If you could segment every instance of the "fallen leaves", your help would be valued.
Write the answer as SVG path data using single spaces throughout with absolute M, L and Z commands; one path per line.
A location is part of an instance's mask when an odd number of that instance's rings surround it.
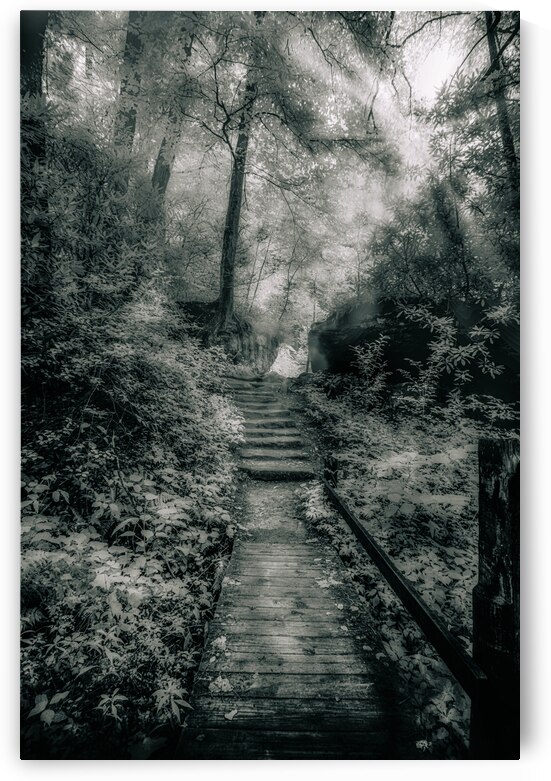
M 216 694 L 221 693 L 225 693 L 233 691 L 233 687 L 229 680 L 225 677 L 219 675 L 215 680 L 210 682 L 208 688 L 210 693 Z

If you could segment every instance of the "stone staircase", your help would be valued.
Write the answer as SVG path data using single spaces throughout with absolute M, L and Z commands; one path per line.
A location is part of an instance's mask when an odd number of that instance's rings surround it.
M 303 439 L 289 408 L 283 384 L 276 380 L 257 378 L 247 378 L 227 377 L 226 383 L 244 417 L 244 425 L 246 441 L 239 453 L 241 469 L 253 479 L 271 481 L 302 481 L 312 479 L 315 475 L 310 455 L 304 448 Z

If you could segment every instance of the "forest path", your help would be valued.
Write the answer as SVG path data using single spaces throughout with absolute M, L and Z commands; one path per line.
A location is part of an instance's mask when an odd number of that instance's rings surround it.
M 298 515 L 295 480 L 315 476 L 306 452 L 301 449 L 301 438 L 285 408 L 271 393 L 261 400 L 262 384 L 244 401 L 248 442 L 241 452 L 242 467 L 253 479 L 245 488 L 242 521 L 194 687 L 190 713 L 178 748 L 177 759 L 379 759 L 416 757 L 414 719 L 400 700 L 396 673 L 375 656 L 380 644 L 374 623 L 359 615 L 356 594 L 347 581 L 345 568 L 332 547 L 313 535 Z M 271 415 L 261 415 L 262 403 Z M 267 420 L 283 421 L 272 427 Z

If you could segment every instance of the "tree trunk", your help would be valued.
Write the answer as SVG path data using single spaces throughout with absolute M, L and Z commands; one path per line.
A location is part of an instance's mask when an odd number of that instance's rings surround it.
M 517 759 L 519 755 L 520 625 L 519 607 L 520 601 L 520 450 L 518 441 L 496 441 L 487 439 L 479 441 L 479 581 L 473 592 L 473 657 L 488 676 L 490 683 L 488 695 L 481 701 L 474 701 L 471 716 L 471 750 L 477 759 Z
M 159 202 L 159 205 L 162 206 L 170 178 L 175 157 L 177 145 L 179 141 L 182 129 L 182 118 L 174 105 L 171 104 L 169 108 L 168 121 L 167 127 L 161 143 L 155 164 L 152 179 L 152 185 Z M 188 44 L 184 46 L 185 60 L 187 63 L 191 56 L 194 38 L 194 34 L 192 33 Z
M 177 144 L 180 137 L 182 122 L 172 108 L 169 115 L 169 125 L 163 137 L 155 163 L 151 181 L 152 187 L 152 197 L 149 203 L 144 205 L 145 219 L 149 222 L 157 222 L 164 239 L 164 201 L 176 153 Z
M 20 21 L 20 39 L 21 95 L 42 96 L 42 85 L 44 50 L 44 38 L 48 21 L 48 11 L 22 11 Z
M 136 101 L 140 90 L 141 76 L 139 69 L 139 62 L 143 49 L 142 28 L 146 13 L 142 11 L 129 11 L 128 23 L 123 60 L 123 65 L 118 108 L 115 119 L 114 134 L 114 145 L 130 156 L 132 150 L 136 125 L 137 110 Z M 121 191 L 127 191 L 129 174 L 125 173 L 121 180 Z
M 163 137 L 156 160 L 152 177 L 152 185 L 155 193 L 158 197 L 160 201 L 164 200 L 171 174 L 171 170 L 175 157 L 175 148 L 176 142 L 179 136 L 180 128 L 178 121 L 171 116 L 169 120 L 171 127 Z
M 260 284 L 262 280 L 262 276 L 264 269 L 265 265 L 267 261 L 272 239 L 272 236 L 270 236 L 264 255 L 264 257 L 259 270 L 254 291 L 251 299 L 249 304 L 248 311 L 251 312 L 253 307 Z
M 215 334 L 226 329 L 233 317 L 234 305 L 235 265 L 245 174 L 245 169 L 252 116 L 252 111 L 257 91 L 256 84 L 251 79 L 249 71 L 244 97 L 244 105 L 239 122 L 237 143 L 233 157 L 230 189 L 223 240 L 220 276 L 220 288 L 218 318 L 215 327 Z M 265 12 L 255 12 L 257 26 L 261 21 Z M 251 62 L 254 66 L 256 58 L 254 54 Z
M 245 101 L 246 105 L 240 119 L 237 143 L 233 158 L 229 198 L 224 231 L 221 263 L 219 309 L 217 331 L 224 330 L 228 325 L 233 315 L 234 305 L 235 263 L 243 193 L 245 174 L 245 170 L 250 130 L 252 105 L 256 91 L 256 86 L 249 82 L 245 91 Z
M 20 89 L 22 98 L 28 96 L 42 99 L 43 93 L 43 86 L 44 38 L 48 21 L 48 12 L 36 11 L 22 11 L 20 27 Z M 23 119 L 21 131 L 25 136 L 27 154 L 31 157 L 32 161 L 38 161 L 39 166 L 44 165 L 46 154 L 46 129 L 43 121 L 33 117 L 33 119 Z
M 21 237 L 22 259 L 22 298 L 23 312 L 30 306 L 35 311 L 48 308 L 52 289 L 50 263 L 51 247 L 51 229 L 49 215 L 45 168 L 47 163 L 46 154 L 47 127 L 43 114 L 35 110 L 33 104 L 23 110 L 21 124 Z M 20 85 L 21 97 L 35 99 L 37 108 L 43 98 L 43 67 L 45 46 L 44 41 L 48 20 L 48 11 L 22 11 L 20 22 Z
M 485 15 L 488 45 L 490 57 L 490 66 L 489 77 L 493 79 L 492 94 L 496 105 L 498 122 L 509 183 L 511 205 L 517 213 L 520 208 L 519 169 L 509 118 L 505 94 L 505 82 L 503 70 L 500 64 L 496 35 L 496 30 L 501 14 L 500 12 L 485 11 Z

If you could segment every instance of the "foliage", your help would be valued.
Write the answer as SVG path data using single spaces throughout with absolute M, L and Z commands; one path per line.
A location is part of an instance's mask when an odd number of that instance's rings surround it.
M 416 715 L 418 728 L 425 737 L 418 742 L 418 747 L 426 751 L 434 758 L 456 759 L 464 757 L 468 731 L 469 701 L 438 656 L 424 638 L 396 597 L 382 579 L 377 569 L 326 501 L 320 484 L 311 483 L 301 487 L 299 494 L 302 503 L 304 516 L 311 526 L 330 540 L 349 569 L 357 593 L 359 609 L 367 612 L 376 620 L 382 643 L 382 649 L 376 656 L 398 670 L 406 690 L 406 696 Z
M 308 401 L 304 411 L 321 425 L 322 448 L 337 458 L 339 490 L 369 531 L 380 543 L 430 606 L 441 616 L 452 633 L 469 649 L 471 641 L 471 591 L 476 582 L 476 505 L 477 471 L 475 453 L 476 432 L 466 421 L 459 425 L 445 418 L 409 417 L 389 422 L 376 411 L 362 414 L 342 397 L 329 400 L 314 385 L 302 390 Z M 306 515 L 322 533 L 328 534 L 352 572 L 361 598 L 372 615 L 377 616 L 387 654 L 398 664 L 418 713 L 419 723 L 426 731 L 427 744 L 435 756 L 461 756 L 468 733 L 468 700 L 383 582 L 379 573 L 324 501 L 318 486 L 303 489 Z
M 450 419 L 472 417 L 480 422 L 480 432 L 497 437 L 514 428 L 518 421 L 518 410 L 515 403 L 506 403 L 497 396 L 473 394 L 471 387 L 473 375 L 486 376 L 492 381 L 504 372 L 505 367 L 496 363 L 494 345 L 501 341 L 499 326 L 518 322 L 518 316 L 513 306 L 488 307 L 477 324 L 471 327 L 467 333 L 461 332 L 457 322 L 452 316 L 435 314 L 428 306 L 402 306 L 400 313 L 407 321 L 418 325 L 430 332 L 429 354 L 425 363 L 409 359 L 410 369 L 401 371 L 405 381 L 401 390 L 393 400 L 394 406 L 404 411 L 414 409 L 421 414 L 430 414 L 431 407 L 442 401 L 442 388 L 446 386 L 448 393 L 444 404 L 440 403 L 441 413 Z
M 388 395 L 387 379 L 388 375 L 386 363 L 384 356 L 385 347 L 388 343 L 390 337 L 382 335 L 369 344 L 353 347 L 355 358 L 354 362 L 358 370 L 357 380 L 351 384 L 348 394 L 352 402 L 361 408 L 368 410 L 381 408 Z
M 35 240 L 23 242 L 23 311 L 22 542 L 22 725 L 23 755 L 30 758 L 144 758 L 159 748 L 184 717 L 192 678 L 235 531 L 231 513 L 235 486 L 231 447 L 240 439 L 241 419 L 222 393 L 226 358 L 219 350 L 202 348 L 167 296 L 155 228 L 139 221 L 135 192 L 118 192 L 116 159 L 81 131 L 56 130 L 52 116 L 48 120 L 49 168 L 31 172 L 31 157 L 23 155 L 24 198 L 30 207 L 28 225 L 36 218 L 27 176 L 56 193 Z
M 164 310 L 162 297 L 149 291 L 124 308 L 118 321 L 118 332 L 86 353 L 75 335 L 50 357 L 67 388 L 55 401 L 45 396 L 46 415 L 38 405 L 26 410 L 23 452 L 23 533 L 22 582 L 24 743 L 29 754 L 45 751 L 51 756 L 116 756 L 164 725 L 180 723 L 193 670 L 199 661 L 204 634 L 235 531 L 230 514 L 235 485 L 229 447 L 240 438 L 240 420 L 223 396 L 217 376 L 225 365 L 220 353 L 202 350 L 184 330 L 177 342 L 168 335 L 175 322 Z M 49 700 L 48 708 L 26 719 L 36 698 Z M 66 693 L 56 709 L 51 699 L 61 692 Z

